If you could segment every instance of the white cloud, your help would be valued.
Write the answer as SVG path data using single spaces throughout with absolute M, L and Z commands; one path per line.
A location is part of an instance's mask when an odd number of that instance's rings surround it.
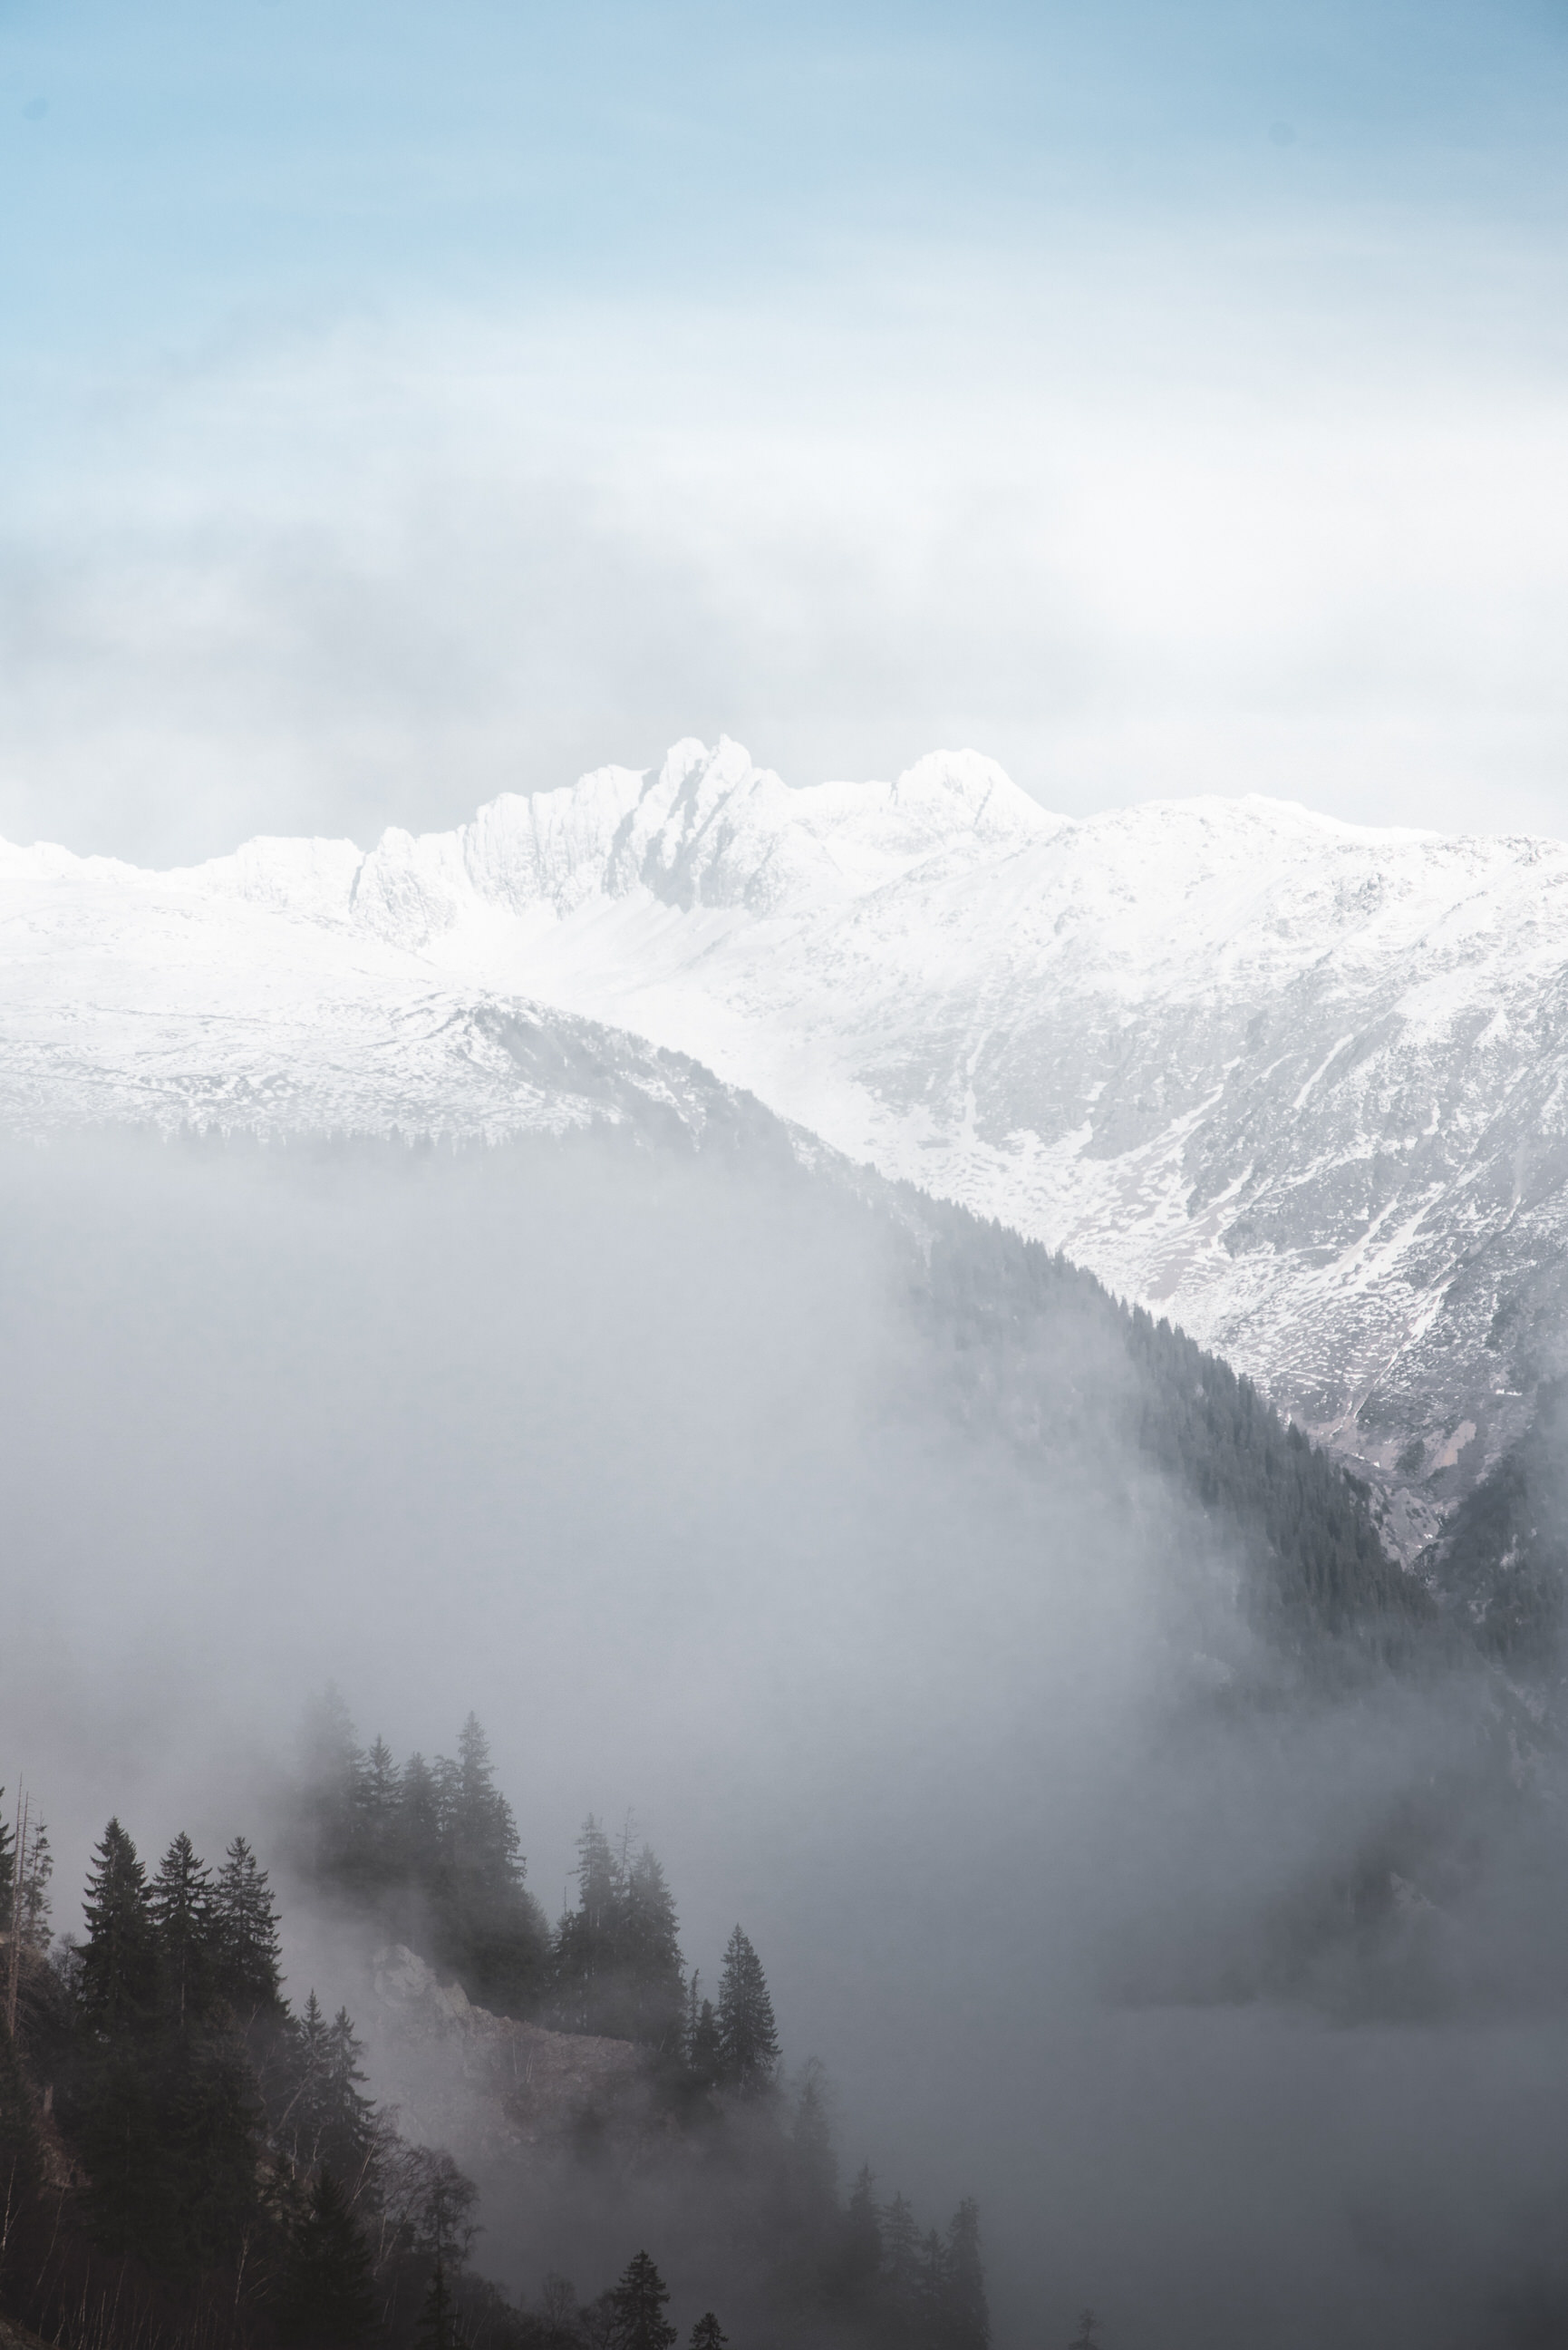
M 916 274 L 873 254 L 837 282 L 752 308 L 603 306 L 514 321 L 455 316 L 251 340 L 142 382 L 79 390 L 31 447 L 5 555 L 10 712 L 0 744 L 0 830 L 151 856 L 192 855 L 257 828 L 371 832 L 382 822 L 446 823 L 499 788 L 555 783 L 607 757 L 647 763 L 679 732 L 730 730 L 793 778 L 892 769 L 937 743 L 973 742 L 1064 809 L 1189 789 L 1270 790 L 1379 820 L 1563 829 L 1568 691 L 1563 677 L 1568 501 L 1560 370 L 1532 345 L 1532 304 L 1551 291 L 1547 268 L 1515 255 L 1506 303 L 1484 253 L 1441 269 L 1396 247 L 1353 258 L 1238 244 L 1222 259 L 1144 244 L 1024 270 L 948 256 Z

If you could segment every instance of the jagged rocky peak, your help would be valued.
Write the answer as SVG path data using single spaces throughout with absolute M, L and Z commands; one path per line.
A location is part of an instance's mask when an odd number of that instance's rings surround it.
M 756 766 L 743 747 L 723 736 L 711 751 L 691 737 L 674 744 L 656 773 L 612 766 L 593 771 L 569 787 L 528 795 L 503 795 L 454 832 L 419 836 L 390 829 L 361 862 L 348 892 L 354 918 L 389 937 L 418 944 L 483 908 L 520 915 L 542 907 L 569 916 L 593 899 L 621 897 L 641 887 L 671 908 L 735 909 L 763 915 L 805 903 L 845 901 L 888 882 L 932 855 L 980 856 L 1023 844 L 1053 822 L 993 763 L 971 751 L 931 754 L 891 783 L 833 784 L 792 790 L 771 770 Z M 262 889 L 275 893 L 283 861 L 268 854 L 254 860 Z

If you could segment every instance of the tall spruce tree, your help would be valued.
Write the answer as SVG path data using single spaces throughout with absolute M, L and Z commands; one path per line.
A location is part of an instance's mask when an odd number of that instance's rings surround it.
M 441 1858 L 441 1804 L 435 1775 L 422 1754 L 417 1752 L 410 1755 L 402 1769 L 399 1783 L 394 1843 L 400 1882 L 427 1890 L 437 1883 Z
M 842 2250 L 838 2273 L 843 2294 L 852 2308 L 865 2304 L 874 2296 L 882 2270 L 882 2216 L 876 2194 L 875 2178 L 868 2163 L 857 2174 L 848 2199 L 842 2226 Z
M 150 1890 L 149 1908 L 156 1932 L 162 1992 L 171 2019 L 179 2030 L 205 2020 L 216 1992 L 216 1931 L 210 1872 L 195 1853 L 190 1836 L 182 1830 L 171 1841 Z
M 303 1787 L 300 1808 L 305 1836 L 301 1859 L 309 1872 L 327 1882 L 362 1890 L 365 1874 L 364 1799 L 366 1763 L 347 1704 L 333 1684 L 307 1710 L 302 1739 Z
M 478 2190 L 446 2154 L 425 2158 L 414 2243 L 419 2257 L 430 2263 L 427 2288 L 416 2327 L 416 2350 L 458 2350 L 462 2341 L 457 2289 L 469 2258 L 475 2228 L 472 2216 Z
M 780 2056 L 773 2007 L 760 1960 L 748 1938 L 737 1924 L 726 1947 L 721 1978 L 717 2015 L 720 2046 L 719 2083 L 743 2096 L 757 2096 L 772 2085 Z
M 41 2155 L 34 2105 L 7 2022 L 5 2003 L 0 2003 L 0 2272 L 3 2269 L 3 2241 L 35 2192 L 41 2177 Z
M 163 2135 L 158 2092 L 159 1969 L 157 1941 L 145 1876 L 133 1843 L 116 1817 L 110 1820 L 94 1855 L 84 1903 L 88 1932 L 76 1979 L 80 2031 L 75 2063 L 65 2084 L 64 2111 L 88 2175 L 87 2210 L 95 2233 L 109 2251 L 158 2252 L 167 2241 L 171 2182 L 159 2157 Z
M 833 2144 L 826 2074 L 818 2060 L 811 2058 L 804 2068 L 797 2086 L 790 2132 L 791 2171 L 801 2207 L 810 2221 L 819 2230 L 837 2209 L 837 2160 Z
M 673 2350 L 679 2333 L 663 2314 L 670 2297 L 668 2289 L 648 2251 L 639 2251 L 608 2296 L 607 2309 L 607 2350 Z
M 698 2005 L 694 2002 L 697 1976 L 693 1974 L 686 2046 L 686 2061 L 689 2071 L 695 2081 L 704 2087 L 712 2087 L 719 2083 L 722 2060 L 718 2020 L 711 2002 L 704 1997 Z
M 556 2021 L 564 2029 L 594 2033 L 604 2029 L 618 1961 L 622 1877 L 618 1861 L 598 1821 L 589 1814 L 577 1838 L 577 1907 L 563 1913 L 556 1929 L 551 1960 L 552 2003 Z
M 297 2170 L 308 2174 L 329 2168 L 352 2199 L 358 2197 L 373 2164 L 376 2137 L 375 2106 L 362 2093 L 363 2072 L 358 2043 L 346 2009 L 328 2022 L 313 1989 L 298 2021 L 289 2024 L 283 2085 L 275 2127 L 279 2146 Z
M 244 1837 L 236 1836 L 227 1848 L 226 1858 L 219 1869 L 212 1897 L 214 1966 L 218 1990 L 242 2027 L 247 2028 L 262 2017 L 275 2018 L 283 2012 L 280 1939 L 277 1916 L 267 1878 Z
M 919 2236 L 912 2210 L 901 2191 L 896 2192 L 882 2218 L 883 2274 L 886 2302 L 896 2324 L 906 2322 L 914 2305 L 918 2286 Z
M 293 2230 L 285 2259 L 279 2298 L 279 2329 L 285 2341 L 317 2350 L 350 2350 L 375 2332 L 379 2315 L 371 2251 L 355 2219 L 346 2193 L 330 2170 L 323 2169 L 313 2182 L 303 2214 Z
M 367 1888 L 380 1889 L 397 1883 L 402 1872 L 399 1849 L 401 1805 L 401 1775 L 389 1745 L 378 1735 L 366 1756 L 361 1786 L 364 1849 L 363 1872 Z
M 683 2022 L 684 1994 L 676 1910 L 661 1865 L 645 1843 L 625 1873 L 618 1955 L 626 1981 L 628 2036 L 671 2054 L 680 2051 Z
M 258 2206 L 257 2165 L 263 2119 L 254 2075 L 232 2033 L 181 2027 L 170 2022 L 155 2076 L 157 2146 L 146 2151 L 161 2173 L 166 2206 L 161 2244 L 161 2260 L 175 2274 L 194 2274 L 225 2262 L 244 2237 Z
M 933 2226 L 919 2238 L 915 2272 L 915 2303 L 919 2315 L 919 2331 L 926 2339 L 946 2350 L 950 2282 L 947 2248 L 940 2232 Z
M 448 2279 L 445 2257 L 437 2253 L 426 2293 L 416 2324 L 414 2339 L 417 2350 L 461 2350 L 462 2339 L 455 2301 Z
M 944 2338 L 952 2350 L 989 2350 L 991 2328 L 981 2247 L 978 2207 L 972 2198 L 963 2199 L 949 2227 L 946 2245 Z
M 531 2012 L 545 1985 L 546 1941 L 543 1918 L 525 1884 L 525 1868 L 512 1808 L 496 1785 L 486 1736 L 476 1716 L 471 1712 L 463 1725 L 455 1763 L 438 1757 L 436 1778 L 441 1817 L 436 1886 L 439 1897 L 437 1955 L 458 1970 L 470 1995 L 482 2004 L 513 2015 Z
M 79 1969 L 79 2003 L 90 2035 L 120 2044 L 150 2029 L 156 2018 L 159 1985 L 159 1950 L 146 1877 L 132 1841 L 116 1818 L 111 1818 L 95 1852 L 83 1905 L 88 1931 Z

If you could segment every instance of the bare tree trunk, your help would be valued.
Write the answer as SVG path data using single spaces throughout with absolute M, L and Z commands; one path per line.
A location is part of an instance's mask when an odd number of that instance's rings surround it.
M 18 1825 L 13 1850 L 13 1898 L 11 1907 L 11 1940 L 7 2012 L 7 2029 L 14 2042 L 18 2007 L 21 1932 L 21 1914 L 30 1798 L 24 1802 L 20 1786 L 18 1792 Z

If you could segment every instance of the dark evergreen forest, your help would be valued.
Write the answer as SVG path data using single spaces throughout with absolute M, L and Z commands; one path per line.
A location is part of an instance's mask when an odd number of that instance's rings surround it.
M 475 2188 L 443 2151 L 410 2143 L 365 2092 L 360 2043 L 348 2012 L 325 2014 L 312 1991 L 297 2012 L 283 1992 L 278 1915 L 267 1876 L 242 1836 L 211 1869 L 182 1833 L 150 1873 L 120 1821 L 111 1818 L 92 1856 L 80 1939 L 51 1938 L 47 1835 L 0 1836 L 0 1877 L 10 1918 L 0 2016 L 0 2314 L 72 2350 L 670 2350 L 677 2339 L 655 2253 L 637 2247 L 621 2275 L 587 2301 L 560 2275 L 545 2279 L 536 2307 L 518 2307 L 479 2271 Z M 730 1938 L 713 1999 L 683 1971 L 673 1903 L 656 1857 L 587 1823 L 579 1842 L 579 1899 L 549 1935 L 529 1894 L 512 1809 L 494 1784 L 483 1731 L 471 1715 L 453 1762 L 393 1763 L 381 1742 L 362 1752 L 338 1699 L 316 1709 L 296 1814 L 319 1883 L 361 1911 L 390 1899 L 469 1984 L 530 2008 L 556 2030 L 613 2034 L 639 2043 L 670 2127 L 698 2152 L 709 2198 L 730 2199 L 740 2256 L 759 2280 L 774 2342 L 985 2350 L 990 2337 L 977 2210 L 966 2199 L 946 2230 L 921 2229 L 901 2194 L 882 2201 L 867 2169 L 841 2198 L 821 2073 L 814 2064 L 787 2085 L 763 1962 L 740 1926 Z M 722 2350 L 731 2336 L 711 2309 L 691 2329 L 692 2350 Z
M 1513 1670 L 1550 1669 L 1558 1653 L 1568 1584 L 1568 1380 L 1543 1381 L 1538 1392 L 1535 1417 L 1522 1439 L 1499 1460 L 1461 1501 L 1441 1536 L 1421 1561 L 1456 1631 Z
M 1199 1507 L 1219 1545 L 1233 1547 L 1246 1568 L 1245 1601 L 1259 1629 L 1292 1652 L 1302 1654 L 1354 1640 L 1384 1656 L 1436 1618 L 1429 1591 L 1386 1553 L 1372 1518 L 1368 1489 L 1284 1421 L 1251 1382 L 1166 1321 L 1115 1300 L 1096 1278 L 1043 1245 L 909 1192 L 907 1212 L 930 1231 L 929 1252 L 911 1283 L 916 1312 L 937 1350 L 952 1365 L 961 1407 L 972 1423 L 995 1426 L 1042 1465 L 1130 1451 Z

